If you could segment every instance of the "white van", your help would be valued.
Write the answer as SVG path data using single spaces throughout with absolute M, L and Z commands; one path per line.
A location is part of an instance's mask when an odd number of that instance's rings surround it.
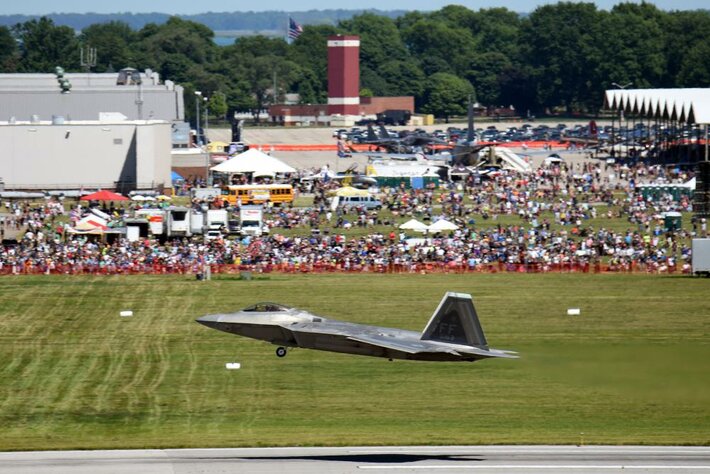
M 380 210 L 382 207 L 382 203 L 378 197 L 372 196 L 342 196 L 337 198 L 338 200 L 338 206 L 342 207 L 346 206 L 351 207 L 363 207 L 367 209 L 373 209 Z

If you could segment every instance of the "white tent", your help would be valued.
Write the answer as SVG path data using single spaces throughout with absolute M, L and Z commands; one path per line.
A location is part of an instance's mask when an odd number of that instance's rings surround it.
M 438 232 L 451 230 L 455 230 L 459 228 L 457 225 L 445 219 L 441 219 L 427 227 L 430 232 Z
M 242 153 L 211 168 L 212 171 L 227 173 L 252 173 L 256 176 L 272 176 L 277 173 L 292 173 L 297 171 L 280 160 L 255 149 L 250 149 Z
M 415 219 L 412 219 L 400 225 L 399 228 L 405 230 L 411 230 L 416 231 L 423 232 L 427 231 L 429 227 L 425 224 Z

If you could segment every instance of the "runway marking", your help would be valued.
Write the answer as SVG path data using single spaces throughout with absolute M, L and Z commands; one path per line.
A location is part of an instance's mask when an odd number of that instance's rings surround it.
M 661 465 L 552 465 L 517 465 L 513 464 L 509 465 L 453 465 L 438 465 L 396 466 L 387 465 L 377 466 L 358 466 L 359 469 L 368 470 L 451 470 L 455 469 L 480 470 L 513 470 L 517 469 L 542 470 L 651 470 L 706 470 L 710 471 L 710 465 L 703 466 Z

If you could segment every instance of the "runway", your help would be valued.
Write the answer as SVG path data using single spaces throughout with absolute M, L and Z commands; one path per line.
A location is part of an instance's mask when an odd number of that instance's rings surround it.
M 8 452 L 0 453 L 0 474 L 61 474 L 65 473 L 80 474 L 199 474 L 236 473 L 260 474 L 389 473 L 436 473 L 517 474 L 562 473 L 586 474 L 593 473 L 710 473 L 710 447 L 622 446 L 450 446 L 441 447 L 248 448 L 90 451 L 62 451 Z

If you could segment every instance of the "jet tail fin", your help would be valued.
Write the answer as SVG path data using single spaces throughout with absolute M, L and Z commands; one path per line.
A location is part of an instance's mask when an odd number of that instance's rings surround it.
M 444 296 L 423 332 L 421 339 L 472 346 L 488 350 L 488 345 L 474 306 L 471 295 L 461 293 L 447 292 Z
M 367 136 L 367 140 L 372 141 L 374 141 L 378 139 L 378 138 L 371 123 L 369 123 L 368 126 Z
M 389 132 L 387 130 L 384 125 L 385 124 L 380 123 L 379 126 L 380 137 L 383 139 L 386 139 L 390 138 Z

